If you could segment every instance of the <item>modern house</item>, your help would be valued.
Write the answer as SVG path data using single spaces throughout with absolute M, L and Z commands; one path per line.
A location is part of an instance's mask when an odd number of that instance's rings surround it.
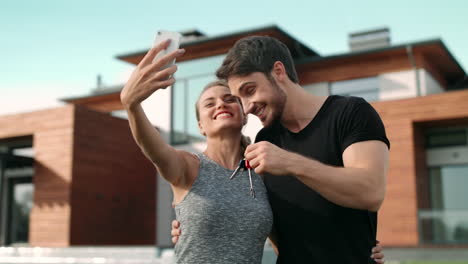
M 340 94 L 364 97 L 373 105 L 383 119 L 391 146 L 386 198 L 379 213 L 378 238 L 388 248 L 427 248 L 468 247 L 468 170 L 468 77 L 440 38 L 397 45 L 391 45 L 389 29 L 381 29 L 349 35 L 350 52 L 329 56 L 322 56 L 276 26 L 270 26 L 212 37 L 195 30 L 183 32 L 184 38 L 181 45 L 187 51 L 178 61 L 179 69 L 175 76 L 177 81 L 173 87 L 156 93 L 144 102 L 144 108 L 152 122 L 170 144 L 186 150 L 202 151 L 205 139 L 199 134 L 194 109 L 194 103 L 203 86 L 215 78 L 214 73 L 229 49 L 240 38 L 251 35 L 267 35 L 278 38 L 288 46 L 295 61 L 301 84 L 306 90 L 318 95 Z M 79 97 L 63 99 L 68 105 L 58 108 L 0 117 L 0 245 L 13 245 L 26 242 L 29 246 L 64 247 L 83 245 L 157 245 L 170 248 L 169 224 L 173 217 L 170 189 L 164 181 L 157 177 L 155 169 L 142 155 L 132 139 L 119 97 L 122 86 L 96 88 L 90 94 Z M 137 65 L 148 50 L 121 55 L 116 58 Z M 253 138 L 262 125 L 253 115 L 243 132 Z

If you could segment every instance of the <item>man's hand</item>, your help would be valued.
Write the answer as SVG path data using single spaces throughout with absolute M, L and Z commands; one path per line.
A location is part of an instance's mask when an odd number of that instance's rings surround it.
M 173 244 L 176 244 L 178 240 L 180 235 L 181 235 L 180 222 L 176 221 L 178 220 L 173 220 L 172 223 L 172 227 L 171 231 L 172 241 Z
M 371 257 L 376 263 L 383 264 L 385 262 L 384 258 L 383 249 L 379 242 L 378 241 L 376 246 L 372 248 L 372 252 Z
M 250 165 L 255 171 L 258 174 L 269 173 L 275 175 L 287 175 L 291 173 L 289 169 L 290 164 L 294 164 L 297 154 L 284 150 L 269 142 L 266 141 L 262 141 L 248 146 L 244 154 L 246 160 L 248 160 Z
M 175 79 L 171 77 L 177 70 L 177 66 L 175 65 L 165 69 L 162 68 L 169 62 L 180 56 L 184 53 L 183 48 L 166 55 L 153 63 L 153 59 L 158 53 L 169 45 L 169 41 L 163 41 L 158 45 L 149 50 L 149 51 L 138 65 L 125 85 L 120 94 L 121 101 L 125 109 L 130 109 L 138 105 L 158 89 L 164 89 L 171 85 L 175 82 Z

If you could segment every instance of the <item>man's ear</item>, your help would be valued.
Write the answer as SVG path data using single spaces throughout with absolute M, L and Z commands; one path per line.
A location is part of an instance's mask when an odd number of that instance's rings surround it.
M 278 82 L 284 82 L 288 77 L 284 65 L 281 61 L 276 61 L 273 66 L 271 74 L 274 79 Z
M 200 121 L 198 121 L 198 125 L 200 133 L 204 136 L 206 136 L 206 133 Z

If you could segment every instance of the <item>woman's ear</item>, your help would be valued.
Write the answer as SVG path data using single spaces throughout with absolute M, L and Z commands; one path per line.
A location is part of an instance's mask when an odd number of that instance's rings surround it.
M 200 121 L 198 121 L 198 125 L 200 133 L 201 134 L 204 136 L 206 136 L 206 133 Z

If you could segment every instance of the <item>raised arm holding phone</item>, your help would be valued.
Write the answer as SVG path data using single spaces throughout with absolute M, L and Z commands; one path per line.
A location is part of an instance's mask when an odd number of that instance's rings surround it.
M 155 60 L 156 54 L 168 47 L 170 41 L 164 41 L 151 49 L 137 67 L 121 92 L 121 100 L 127 112 L 132 135 L 146 157 L 154 164 L 158 171 L 171 185 L 174 196 L 174 202 L 177 218 L 187 229 L 175 249 L 176 263 L 261 263 L 265 240 L 271 231 L 273 218 L 265 187 L 260 176 L 252 171 L 250 179 L 245 173 L 229 179 L 242 158 L 248 143 L 240 132 L 247 120 L 243 112 L 240 101 L 232 95 L 226 83 L 222 81 L 216 81 L 208 84 L 202 92 L 195 106 L 200 131 L 207 139 L 207 148 L 203 153 L 197 154 L 175 149 L 164 141 L 145 115 L 141 102 L 160 89 L 164 89 L 176 82 L 172 76 L 177 70 L 177 65 L 166 65 L 183 54 L 184 50 L 178 49 Z M 255 197 L 251 197 L 250 188 L 255 189 Z

